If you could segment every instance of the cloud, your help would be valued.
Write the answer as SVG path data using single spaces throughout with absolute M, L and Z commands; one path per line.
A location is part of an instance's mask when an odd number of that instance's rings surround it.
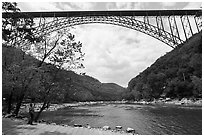
M 68 10 L 66 11 L 73 10 L 98 10 L 95 7 L 96 3 L 92 2 L 31 2 L 33 3 L 25 2 L 19 2 L 18 5 L 21 9 L 23 11 L 57 11 Z
M 142 8 L 144 3 L 134 2 L 111 2 L 106 4 L 106 8 L 110 10 L 114 10 L 125 9 L 125 10 L 132 9 L 141 9 Z
M 58 8 L 65 10 L 94 10 L 95 8 L 96 3 L 92 2 L 57 2 L 56 4 Z
M 57 2 L 56 4 L 55 2 L 56 7 L 62 10 L 68 11 L 71 10 L 75 10 L 75 8 L 70 5 L 70 3 L 61 2 Z
M 132 9 L 132 3 L 128 2 L 118 2 L 115 4 L 116 8 L 121 9 Z
M 177 5 L 177 2 L 162 2 L 161 4 L 165 7 L 172 7 Z
M 75 3 L 71 3 L 69 4 L 77 9 L 82 10 L 93 10 L 95 6 L 95 3 L 93 2 L 84 2 L 86 3 L 78 2 L 73 2 Z
M 200 2 L 190 2 L 182 9 L 201 9 L 202 5 L 202 3 Z
M 83 25 L 74 27 L 77 29 L 71 30 L 75 33 L 77 40 L 80 40 L 83 44 L 83 51 L 86 53 L 84 65 L 86 66 L 85 71 L 87 74 L 99 79 L 102 82 L 114 82 L 119 84 L 123 86 L 127 86 L 128 81 L 135 76 L 140 72 L 149 66 L 159 57 L 167 52 L 171 50 L 171 48 L 159 41 L 151 37 L 137 31 L 129 29 L 122 27 L 110 25 L 105 25 L 97 24 L 99 25 L 92 24 L 87 25 Z
M 34 2 L 30 3 L 26 2 L 18 2 L 18 6 L 20 7 L 21 11 L 57 11 L 61 10 L 61 9 L 57 7 L 54 3 L 50 2 Z

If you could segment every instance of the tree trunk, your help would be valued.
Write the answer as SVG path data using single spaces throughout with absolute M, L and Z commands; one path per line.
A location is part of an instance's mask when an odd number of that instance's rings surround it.
M 38 68 L 41 67 L 44 62 L 46 58 L 45 56 L 42 60 L 43 61 L 40 61 L 39 65 L 38 63 Z
M 22 103 L 26 93 L 28 89 L 28 85 L 29 86 L 31 82 L 34 77 L 34 75 L 37 73 L 33 73 L 31 77 L 28 81 L 28 82 L 25 86 L 23 90 L 21 91 L 19 99 L 17 102 L 16 107 L 14 114 L 17 116 L 18 114 Z
M 13 92 L 12 90 L 9 96 L 8 103 L 7 113 L 10 114 L 11 112 L 12 100 L 13 96 Z
M 16 108 L 14 113 L 17 117 L 19 112 L 19 111 L 24 98 L 25 94 L 23 93 L 20 97 L 18 101 L 17 100 Z
M 34 121 L 37 122 L 38 118 L 39 120 L 40 115 L 42 112 L 48 105 L 45 101 L 43 104 L 43 105 L 40 110 L 37 114 Z

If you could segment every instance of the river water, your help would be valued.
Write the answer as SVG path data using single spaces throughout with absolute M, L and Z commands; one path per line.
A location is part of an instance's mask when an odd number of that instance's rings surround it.
M 69 124 L 67 125 L 81 124 L 85 127 L 87 123 L 92 127 L 102 127 L 106 125 L 110 126 L 112 130 L 118 125 L 122 126 L 124 130 L 130 127 L 135 129 L 137 134 L 146 135 L 161 135 L 159 134 L 166 135 L 202 135 L 202 107 L 192 107 L 169 105 L 147 105 L 125 104 L 98 104 L 96 105 L 87 105 L 75 107 L 70 107 L 62 109 L 52 112 L 43 112 L 41 119 L 43 119 L 54 122 L 58 124 Z

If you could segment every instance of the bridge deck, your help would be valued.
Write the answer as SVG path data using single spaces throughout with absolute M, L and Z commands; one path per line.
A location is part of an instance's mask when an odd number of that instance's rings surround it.
M 121 10 L 95 11 L 55 11 L 43 12 L 45 11 L 39 12 L 21 12 L 21 13 L 30 15 L 35 18 L 40 17 L 69 17 L 86 16 L 168 16 L 172 15 L 176 16 L 189 15 L 194 15 L 201 16 L 202 12 L 202 10 L 200 9 L 196 9 L 194 10 Z M 9 17 L 9 14 L 3 13 L 2 12 L 2 17 L 5 18 Z

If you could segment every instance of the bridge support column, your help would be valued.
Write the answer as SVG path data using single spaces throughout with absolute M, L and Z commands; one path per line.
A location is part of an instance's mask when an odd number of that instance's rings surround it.
M 192 36 L 193 34 L 193 33 L 189 19 L 187 15 L 186 16 L 182 16 L 180 17 L 183 29 L 186 40 Z
M 197 28 L 197 30 L 199 33 L 202 29 L 202 16 L 194 16 L 195 23 Z
M 177 25 L 176 21 L 175 16 L 169 16 L 168 18 L 170 30 L 171 32 L 172 38 L 174 41 L 174 43 L 178 43 L 178 42 L 175 38 L 175 36 L 179 38 L 180 40 L 180 37 Z
M 162 17 L 160 16 L 156 16 L 156 22 L 158 30 L 159 36 L 161 36 L 164 31 L 164 27 Z

